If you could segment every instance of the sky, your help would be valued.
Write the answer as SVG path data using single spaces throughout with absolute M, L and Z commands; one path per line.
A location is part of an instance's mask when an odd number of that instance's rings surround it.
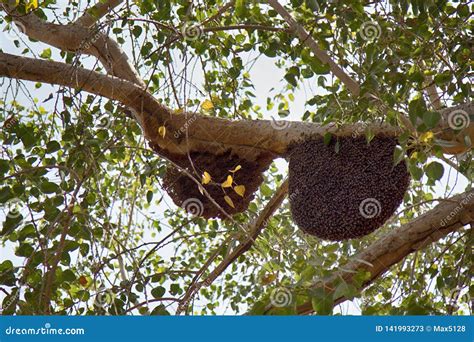
M 284 71 L 276 67 L 273 60 L 263 56 L 257 60 L 250 72 L 250 76 L 255 86 L 254 92 L 257 98 L 257 102 L 262 108 L 266 107 L 266 97 L 272 97 L 275 93 L 270 89 L 283 87 L 286 82 L 283 78 Z M 306 109 L 305 104 L 307 100 L 319 92 L 315 83 L 311 84 L 314 80 L 305 80 L 305 85 L 298 88 L 294 94 L 294 101 L 290 103 L 288 120 L 299 121 Z M 456 172 L 448 165 L 443 163 L 445 167 L 445 172 L 442 180 L 436 184 L 435 191 L 436 195 L 443 197 L 450 192 L 455 193 L 462 192 L 467 185 L 467 181 L 463 175 L 456 176 Z M 18 36 L 18 29 L 13 33 L 3 32 L 4 24 L 0 26 L 0 47 L 5 52 L 19 55 L 23 47 L 19 49 L 14 46 L 12 40 Z M 23 82 L 41 102 L 56 88 L 46 84 L 38 89 L 34 89 L 34 82 Z M 4 247 L 0 246 L 0 260 L 9 259 L 20 263 L 21 259 L 15 256 L 11 244 L 7 243 Z M 175 206 L 167 195 L 159 206 L 150 207 L 150 212 L 162 217 L 164 209 Z M 357 301 L 345 303 L 339 307 L 340 312 L 346 314 L 360 314 Z M 287 161 L 280 159 L 275 162 L 282 174 L 287 174 Z M 265 119 L 278 118 L 276 107 L 271 111 L 263 110 Z M 192 81 L 195 85 L 202 83 L 202 74 L 195 70 Z M 44 48 L 51 47 L 40 43 L 35 43 L 33 52 L 38 55 Z M 165 257 L 172 255 L 173 249 L 171 245 L 160 252 Z M 56 48 L 51 48 L 53 52 L 52 59 L 60 61 L 59 52 Z M 4 82 L 0 89 L 0 97 L 6 92 L 8 83 Z M 30 102 L 24 94 L 19 94 L 19 101 Z M 53 100 L 43 105 L 46 109 L 52 110 Z M 218 313 L 227 314 L 231 313 L 223 306 Z M 0 221 L 7 213 L 0 208 Z M 253 57 L 250 55 L 242 55 L 244 61 Z M 124 51 L 130 51 L 130 46 L 125 45 Z M 160 235 L 165 235 L 170 231 L 164 230 Z M 94 62 L 91 58 L 88 65 Z M 161 238 L 157 235 L 153 240 Z M 147 238 L 152 239 L 151 234 Z

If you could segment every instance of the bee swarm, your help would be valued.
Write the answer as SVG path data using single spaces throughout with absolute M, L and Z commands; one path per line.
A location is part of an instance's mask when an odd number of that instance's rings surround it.
M 228 151 L 222 154 L 218 155 L 207 152 L 191 152 L 189 156 L 193 163 L 190 163 L 188 156 L 182 156 L 172 159 L 175 163 L 186 170 L 201 183 L 201 175 L 206 171 L 212 179 L 208 184 L 200 184 L 221 208 L 230 215 L 245 211 L 254 197 L 254 193 L 263 181 L 263 173 L 271 163 L 272 157 L 262 155 L 254 161 L 249 160 L 240 157 Z M 225 214 L 199 189 L 199 185 L 187 175 L 174 166 L 168 166 L 163 182 L 164 187 L 174 203 L 192 214 L 206 218 L 226 218 Z M 221 186 L 230 174 L 232 178 L 233 186 L 224 188 Z M 233 189 L 235 185 L 245 186 L 245 191 L 242 197 Z M 240 165 L 239 171 L 231 172 L 231 171 Z M 232 207 L 228 202 L 230 197 Z M 229 196 L 226 201 L 224 196 Z
M 393 158 L 394 150 L 397 144 L 396 138 L 377 136 L 368 144 L 365 137 L 333 137 L 327 146 L 322 139 L 309 140 L 294 146 L 289 150 L 289 199 L 293 219 L 304 232 L 323 239 L 337 241 L 361 237 L 372 232 L 385 223 L 392 215 L 401 203 L 408 187 L 410 178 L 404 160 L 394 167 Z

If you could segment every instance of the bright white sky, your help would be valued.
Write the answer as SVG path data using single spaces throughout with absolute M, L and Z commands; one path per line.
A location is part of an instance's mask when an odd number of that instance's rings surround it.
M 258 104 L 264 109 L 266 108 L 266 99 L 273 96 L 275 92 L 271 92 L 272 88 L 278 89 L 284 86 L 286 81 L 282 81 L 284 72 L 276 67 L 273 60 L 262 56 L 255 64 L 250 72 L 251 78 L 254 83 Z M 314 96 L 317 86 L 315 80 L 305 80 L 306 84 L 295 92 L 295 100 L 290 105 L 290 116 L 286 119 L 298 121 L 306 110 L 305 105 L 306 100 Z M 445 164 L 445 173 L 443 179 L 436 185 L 436 195 L 442 197 L 451 191 L 455 193 L 464 191 L 467 181 L 463 175 L 456 176 L 456 171 Z M 5 52 L 20 55 L 23 46 L 19 50 L 14 46 L 12 40 L 18 34 L 3 32 L 4 25 L 0 25 L 0 47 Z M 57 88 L 45 84 L 39 89 L 34 89 L 34 82 L 24 82 L 33 95 L 41 102 Z M 175 206 L 167 195 L 164 201 L 158 206 L 152 206 L 149 211 L 157 220 L 163 217 L 163 212 L 166 208 Z M 16 257 L 11 244 L 0 247 L 0 261 L 8 258 L 20 266 L 22 260 Z M 347 302 L 339 307 L 342 314 L 360 314 L 357 302 Z M 29 44 L 34 47 L 33 51 L 35 55 L 39 55 L 43 49 L 49 47 L 41 43 Z M 202 84 L 202 74 L 195 68 L 192 81 L 196 85 Z M 286 175 L 287 167 L 287 162 L 281 159 L 276 162 L 282 173 Z M 160 254 L 165 258 L 172 255 L 173 249 L 171 245 L 167 248 L 160 250 Z M 278 118 L 277 109 L 275 108 L 270 112 L 263 111 L 267 119 L 273 117 Z M 60 61 L 58 50 L 51 48 L 53 52 L 52 59 Z M 50 101 L 42 105 L 48 110 L 52 110 L 54 101 Z M 27 103 L 30 101 L 22 93 L 17 100 Z M 233 313 L 223 306 L 218 312 L 224 314 L 229 314 Z M 2 97 L 6 91 L 7 81 L 0 90 Z M 0 208 L 0 221 L 7 213 Z M 241 55 L 244 63 L 249 56 Z M 130 51 L 130 46 L 125 45 L 125 51 Z M 170 231 L 165 230 L 160 234 L 165 235 Z M 156 241 L 160 236 L 152 238 L 149 239 Z M 2 299 L 2 294 L 0 294 L 0 302 Z

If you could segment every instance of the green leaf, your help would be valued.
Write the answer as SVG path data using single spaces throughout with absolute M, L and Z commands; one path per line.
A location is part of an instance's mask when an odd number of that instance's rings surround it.
M 181 291 L 180 285 L 177 283 L 173 283 L 175 284 L 171 284 L 170 289 L 170 293 L 173 295 L 179 294 Z
M 430 129 L 434 128 L 438 123 L 440 121 L 441 117 L 440 113 L 433 111 L 428 111 L 423 114 L 423 121 L 429 130 Z
M 153 315 L 157 315 L 166 316 L 170 315 L 170 314 L 166 309 L 165 305 L 161 304 L 159 305 L 153 309 L 153 311 L 149 314 Z
M 8 172 L 10 167 L 10 164 L 8 160 L 0 159 L 0 174 L 4 174 Z
M 298 67 L 292 66 L 294 67 L 289 68 L 287 72 L 284 77 L 287 81 L 289 83 L 293 86 L 296 87 L 297 85 L 297 81 L 300 75 L 300 71 Z
M 338 139 L 335 144 L 334 149 L 336 154 L 339 152 L 340 148 L 340 142 Z
M 47 49 L 44 49 L 40 55 L 40 57 L 47 59 L 50 59 L 52 54 L 51 49 L 49 48 L 45 48 Z
M 57 151 L 61 148 L 61 146 L 57 141 L 53 140 L 49 142 L 48 142 L 46 146 L 46 151 L 49 153 L 53 153 Z
M 142 30 L 141 26 L 136 25 L 135 27 L 134 25 L 132 32 L 134 36 L 134 37 L 138 38 L 141 34 L 143 30 Z
M 427 111 L 426 103 L 422 97 L 418 97 L 413 100 L 409 103 L 409 117 L 412 123 L 415 125 L 417 124 L 417 120 L 418 118 L 422 118 L 423 114 Z
M 413 162 L 409 164 L 409 171 L 413 178 L 413 179 L 417 180 L 421 180 L 421 179 L 423 175 L 423 170 L 419 167 L 416 165 L 417 164 Z
M 434 79 L 436 85 L 441 86 L 451 81 L 452 76 L 451 72 L 445 71 L 447 72 L 444 72 L 435 76 Z
M 425 171 L 427 175 L 431 180 L 435 181 L 441 179 L 444 173 L 444 169 L 443 165 L 435 161 L 430 163 L 425 167 Z
M 324 134 L 323 141 L 326 146 L 329 146 L 330 142 L 331 142 L 332 134 L 329 132 L 327 132 Z
M 27 257 L 31 256 L 34 251 L 34 249 L 31 245 L 26 243 L 22 243 L 17 249 L 16 248 L 15 255 L 23 257 Z
M 149 204 L 152 200 L 153 196 L 153 192 L 150 190 L 149 190 L 146 195 L 147 201 Z
M 166 291 L 165 287 L 159 286 L 157 287 L 156 287 L 151 290 L 151 294 L 154 298 L 159 299 L 157 298 L 162 298 Z
M 245 0 L 236 0 L 235 5 L 235 13 L 237 17 L 241 17 L 245 16 L 246 12 Z
M 6 260 L 0 264 L 0 284 L 8 286 L 14 286 L 16 281 L 14 269 L 14 267 L 11 261 L 10 260 Z
M 252 315 L 264 315 L 266 311 L 267 303 L 263 301 L 259 301 L 255 303 L 254 303 L 250 311 Z
M 5 203 L 10 199 L 14 197 L 14 195 L 10 187 L 8 186 L 7 186 L 0 189 L 0 204 L 3 203 Z
M 270 196 L 274 193 L 273 192 L 269 186 L 265 184 L 262 184 L 260 188 L 262 195 L 266 197 Z
M 333 299 L 335 300 L 341 297 L 344 297 L 350 300 L 357 296 L 359 292 L 355 286 L 351 284 L 349 284 L 345 282 L 341 282 L 336 288 L 333 294 Z
M 307 7 L 313 11 L 318 11 L 320 10 L 319 5 L 317 0 L 305 0 L 305 3 Z
M 318 315 L 330 315 L 332 314 L 334 302 L 333 301 L 333 296 L 325 292 L 323 288 L 319 288 L 317 289 L 312 291 L 311 296 L 312 294 L 312 299 L 311 301 L 313 309 Z
M 405 153 L 403 149 L 399 146 L 396 146 L 394 150 L 393 159 L 394 165 L 398 165 L 404 158 L 405 157 Z
M 298 86 L 297 85 L 297 79 L 295 75 L 293 74 L 289 74 L 287 73 L 284 77 L 287 82 L 289 83 L 294 87 Z
M 71 282 L 76 280 L 76 275 L 71 270 L 67 269 L 68 270 L 63 271 L 61 275 L 61 278 L 62 280 L 67 282 Z
M 60 191 L 60 187 L 55 183 L 47 181 L 45 181 L 40 184 L 40 188 L 42 192 L 47 194 L 54 193 Z

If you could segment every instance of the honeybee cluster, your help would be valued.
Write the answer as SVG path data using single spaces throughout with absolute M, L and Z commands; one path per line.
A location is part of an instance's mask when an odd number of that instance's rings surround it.
M 206 152 L 191 152 L 189 156 L 174 157 L 173 161 L 182 168 L 186 170 L 198 180 L 199 184 L 177 168 L 172 166 L 168 167 L 163 182 L 164 187 L 174 203 L 192 214 L 206 218 L 227 218 L 223 211 L 208 198 L 202 189 L 206 190 L 209 195 L 227 214 L 231 215 L 245 211 L 254 197 L 254 193 L 263 181 L 263 173 L 271 163 L 272 158 L 263 156 L 254 161 L 241 158 L 229 151 L 219 155 Z M 201 176 L 205 171 L 210 178 L 208 182 L 201 182 Z M 231 186 L 222 187 L 230 175 L 232 177 Z M 234 190 L 237 185 L 246 191 L 239 194 Z
M 293 221 L 305 232 L 323 239 L 337 241 L 361 237 L 372 232 L 384 224 L 399 206 L 409 185 L 410 178 L 404 161 L 394 166 L 393 155 L 397 142 L 396 138 L 377 136 L 368 144 L 365 137 L 356 138 L 350 137 L 333 137 L 329 144 L 325 144 L 323 139 L 310 140 L 294 146 L 290 149 L 289 166 L 289 198 Z

